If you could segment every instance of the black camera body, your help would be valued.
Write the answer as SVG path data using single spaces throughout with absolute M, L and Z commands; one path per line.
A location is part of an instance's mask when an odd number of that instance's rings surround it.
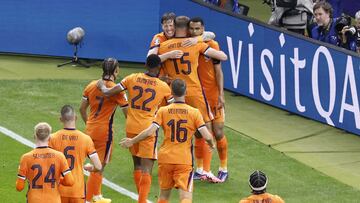
M 351 17 L 346 15 L 344 15 L 340 16 L 340 17 L 336 19 L 335 24 L 335 30 L 338 32 L 336 33 L 340 33 L 343 29 L 346 26 L 350 26 L 351 24 Z

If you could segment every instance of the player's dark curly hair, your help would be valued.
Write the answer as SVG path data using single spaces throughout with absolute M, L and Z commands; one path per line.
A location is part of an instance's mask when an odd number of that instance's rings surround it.
M 160 66 L 161 64 L 161 60 L 159 56 L 155 54 L 152 54 L 148 56 L 146 60 L 146 67 L 148 67 L 150 69 L 156 68 Z
M 102 65 L 103 73 L 102 78 L 105 79 L 109 79 L 105 77 L 107 77 L 111 76 L 112 74 L 113 76 L 116 69 L 119 65 L 118 61 L 114 58 L 107 58 L 103 61 Z
M 262 172 L 258 170 L 256 170 L 250 175 L 249 182 L 249 186 L 251 187 L 253 195 L 254 194 L 260 194 L 265 193 L 268 180 L 266 175 Z

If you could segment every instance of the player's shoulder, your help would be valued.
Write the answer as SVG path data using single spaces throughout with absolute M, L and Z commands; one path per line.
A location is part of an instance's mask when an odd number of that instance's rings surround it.
M 21 156 L 21 160 L 24 161 L 32 158 L 34 153 L 34 150 L 32 150 L 30 151 L 25 153 Z
M 284 201 L 280 196 L 276 195 L 271 195 L 273 200 L 275 200 L 275 203 L 283 203 Z
M 211 47 L 218 47 L 219 45 L 219 43 L 218 42 L 214 40 L 211 40 L 206 43 L 207 44 Z

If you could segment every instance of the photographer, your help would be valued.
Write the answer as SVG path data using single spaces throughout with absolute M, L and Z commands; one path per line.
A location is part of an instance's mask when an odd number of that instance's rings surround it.
M 339 42 L 339 46 L 352 51 L 357 51 L 357 42 L 356 44 L 357 38 L 357 29 L 353 26 L 351 26 L 351 17 L 346 15 L 343 15 L 337 19 L 335 25 L 336 23 L 335 28 L 338 34 Z
M 334 45 L 338 45 L 339 41 L 337 33 L 335 29 L 335 21 L 332 17 L 332 8 L 330 4 L 324 1 L 321 1 L 315 4 L 313 9 L 317 26 L 314 27 L 311 32 L 312 34 L 312 38 L 320 41 L 329 43 Z

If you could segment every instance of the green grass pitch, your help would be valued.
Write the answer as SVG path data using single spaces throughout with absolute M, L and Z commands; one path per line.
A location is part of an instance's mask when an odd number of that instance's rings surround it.
M 247 183 L 248 175 L 255 169 L 262 169 L 269 176 L 268 192 L 280 195 L 287 202 L 293 203 L 340 202 L 359 202 L 359 191 L 351 187 L 341 183 L 271 148 L 229 128 L 224 128 L 229 144 L 229 165 L 230 179 L 224 184 L 212 184 L 201 182 L 195 182 L 194 189 L 194 202 L 204 203 L 229 202 L 237 202 L 242 198 L 249 195 L 250 190 Z M 71 104 L 78 110 L 81 99 L 83 89 L 90 80 L 99 78 L 101 74 L 101 69 L 97 67 L 86 69 L 68 66 L 61 69 L 56 68 L 56 64 L 63 61 L 59 59 L 7 56 L 0 56 L 0 124 L 32 141 L 33 126 L 38 122 L 45 121 L 51 124 L 54 130 L 60 129 L 59 116 L 59 111 L 62 105 Z M 18 163 L 21 155 L 31 149 L 11 139 L 0 133 L 0 161 L 1 165 L 0 186 L 1 202 L 25 202 L 25 191 L 18 193 L 15 189 L 15 183 Z M 105 171 L 105 177 L 111 181 L 131 191 L 135 191 L 132 175 L 132 161 L 128 151 L 116 145 L 124 135 L 124 119 L 122 112 L 118 110 L 115 119 L 115 144 L 112 161 Z M 136 202 L 104 186 L 103 191 L 104 195 L 110 198 L 115 202 Z M 153 173 L 153 181 L 149 199 L 155 203 L 159 192 L 157 178 L 156 164 Z M 141 65 L 127 64 L 122 64 L 121 77 L 125 76 L 131 72 L 142 72 Z M 218 165 L 218 158 L 215 151 L 213 158 L 212 170 L 216 173 Z M 85 126 L 78 115 L 78 129 L 83 130 Z M 177 191 L 173 191 L 172 202 L 178 202 Z M 232 97 L 227 92 L 226 97 Z

